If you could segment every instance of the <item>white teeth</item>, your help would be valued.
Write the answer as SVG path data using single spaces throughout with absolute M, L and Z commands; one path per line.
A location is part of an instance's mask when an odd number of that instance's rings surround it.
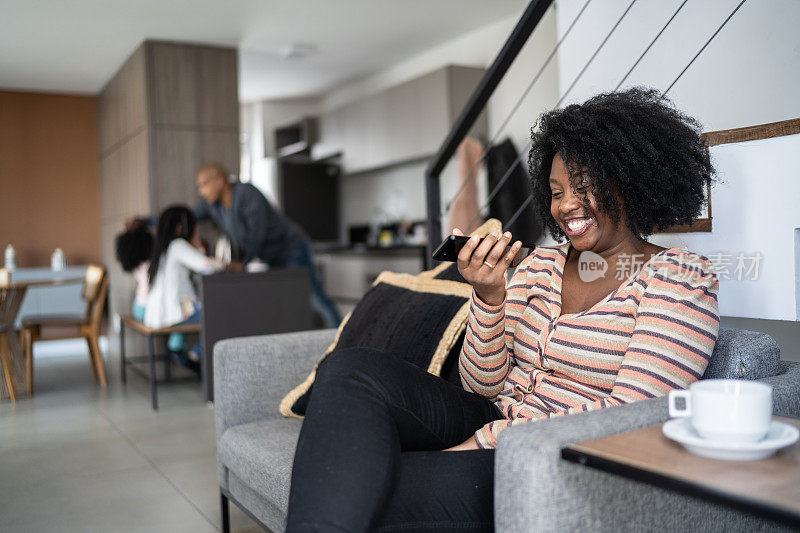
M 586 227 L 586 221 L 584 220 L 570 220 L 567 224 L 572 231 L 579 231 Z
M 570 230 L 574 232 L 575 231 L 579 231 L 585 228 L 588 223 L 588 219 L 582 219 L 580 220 L 573 220 L 568 222 L 567 224 Z

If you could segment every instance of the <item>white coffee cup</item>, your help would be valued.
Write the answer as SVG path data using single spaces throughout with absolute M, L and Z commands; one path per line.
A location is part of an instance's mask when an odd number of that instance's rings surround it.
M 694 382 L 687 390 L 674 390 L 669 393 L 669 416 L 679 418 L 689 418 L 693 427 L 701 437 L 711 440 L 724 441 L 755 442 L 763 439 L 769 429 L 772 416 L 772 386 L 755 381 L 724 379 L 711 379 Z M 680 410 L 676 404 L 677 398 L 684 398 L 686 404 Z

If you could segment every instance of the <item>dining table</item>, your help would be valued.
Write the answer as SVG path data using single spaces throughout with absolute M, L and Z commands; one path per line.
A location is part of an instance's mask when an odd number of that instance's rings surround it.
M 12 381 L 17 399 L 27 394 L 26 379 L 25 357 L 22 349 L 20 333 L 17 328 L 19 313 L 29 289 L 72 284 L 81 284 L 84 280 L 83 276 L 77 276 L 73 268 L 67 271 L 51 271 L 43 276 L 39 274 L 33 279 L 14 279 L 20 276 L 6 271 L 4 275 L 0 275 L 0 325 L 7 326 L 7 336 L 10 352 Z M 10 399 L 9 391 L 4 380 L 0 380 L 0 400 Z

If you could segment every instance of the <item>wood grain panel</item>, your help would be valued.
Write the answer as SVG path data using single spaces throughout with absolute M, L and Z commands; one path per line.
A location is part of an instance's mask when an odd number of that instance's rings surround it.
M 154 145 L 154 166 L 157 178 L 154 183 L 154 196 L 151 203 L 155 212 L 159 212 L 171 204 L 181 204 L 194 205 L 197 200 L 195 180 L 196 173 L 202 165 L 204 160 L 201 150 L 201 134 L 195 130 L 173 129 L 161 126 L 156 128 L 153 135 Z
M 126 62 L 123 68 L 125 84 L 122 88 L 122 95 L 121 99 L 123 116 L 121 130 L 123 137 L 128 138 L 144 128 L 146 121 L 146 94 L 145 49 L 141 45 Z
M 663 435 L 661 423 L 653 426 L 572 445 L 568 448 L 596 457 L 691 484 L 717 494 L 724 494 L 800 513 L 800 442 L 785 448 L 769 458 L 755 461 L 723 461 L 701 457 L 688 452 L 682 446 Z M 800 428 L 800 420 L 776 416 L 775 419 Z
M 149 168 L 150 169 L 149 141 L 147 131 L 143 130 L 130 140 L 131 166 L 129 170 L 129 176 L 130 180 L 129 189 L 130 198 L 128 200 L 128 208 L 131 216 L 138 216 L 151 213 Z
M 707 132 L 702 135 L 705 141 L 707 146 L 714 146 L 722 144 L 764 139 L 800 133 L 800 118 L 747 127 L 726 130 L 722 130 L 711 132 Z
M 211 47 L 198 47 L 198 86 L 199 92 L 197 116 L 198 124 L 202 126 L 223 127 L 232 128 L 238 132 L 239 128 L 238 77 L 238 66 L 237 53 L 235 49 Z M 238 136 L 236 143 L 238 145 Z
M 100 223 L 97 145 L 97 101 L 95 97 L 0 91 L 0 244 L 3 248 L 9 243 L 15 245 L 19 267 L 50 266 L 50 256 L 56 247 L 63 248 L 68 263 L 72 264 L 99 260 L 100 253 Z
M 194 204 L 197 199 L 195 176 L 201 165 L 209 160 L 220 160 L 238 173 L 239 159 L 238 129 L 239 125 L 237 57 L 235 49 L 152 41 L 147 41 L 137 48 L 108 83 L 100 95 L 100 116 L 98 126 L 100 131 L 103 259 L 111 273 L 110 309 L 112 313 L 129 314 L 134 285 L 130 275 L 121 271 L 114 255 L 114 240 L 128 217 L 156 214 L 171 203 Z M 118 351 L 115 340 L 111 345 L 113 352 Z
M 238 130 L 230 129 L 226 131 L 222 130 L 206 130 L 200 131 L 200 156 L 202 160 L 202 164 L 212 161 L 217 161 L 221 163 L 232 173 L 238 175 L 240 162 L 240 153 L 238 140 L 239 136 Z M 195 188 L 195 178 L 199 167 L 192 172 L 192 187 Z
M 120 149 L 114 149 L 103 156 L 100 160 L 100 204 L 101 218 L 104 222 L 110 218 L 119 216 L 120 210 L 119 199 L 121 195 L 120 186 Z
M 150 119 L 153 125 L 196 125 L 198 121 L 198 102 L 200 95 L 200 88 L 197 82 L 199 75 L 198 51 L 196 47 L 171 43 L 147 42 L 148 66 L 148 85 L 150 93 Z
M 148 153 L 148 139 L 145 131 L 141 130 L 121 144 L 118 151 L 120 155 L 120 186 L 118 191 L 119 197 L 117 201 L 117 213 L 129 217 L 139 216 L 149 213 L 149 187 L 147 187 L 149 170 Z
M 98 151 L 101 157 L 109 148 L 113 143 L 113 139 L 111 123 L 112 119 L 112 102 L 109 87 L 110 84 L 107 84 L 98 96 L 98 127 L 97 131 L 98 139 Z
M 119 91 L 120 81 L 118 77 L 114 77 L 109 81 L 101 92 L 100 98 L 102 103 L 100 110 L 100 121 L 101 125 L 99 133 L 99 143 L 101 155 L 113 149 L 113 147 L 119 143 L 121 137 L 121 133 L 119 125 L 119 107 L 120 105 L 118 95 Z

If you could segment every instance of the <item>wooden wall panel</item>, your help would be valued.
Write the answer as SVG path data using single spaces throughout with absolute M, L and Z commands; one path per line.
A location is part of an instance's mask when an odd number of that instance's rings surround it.
M 151 126 L 164 124 L 189 126 L 198 124 L 197 113 L 200 88 L 198 84 L 199 74 L 199 65 L 196 47 L 171 43 L 147 42 L 148 70 L 148 83 L 151 100 L 150 116 Z
M 132 276 L 122 271 L 115 255 L 115 238 L 122 231 L 126 218 L 134 216 L 149 215 L 150 207 L 147 120 L 146 68 L 144 47 L 140 46 L 124 63 L 99 95 L 100 105 L 98 121 L 99 137 L 100 183 L 102 223 L 101 227 L 102 259 L 110 274 L 109 299 L 109 309 L 112 314 L 129 314 L 135 286 Z M 112 353 L 117 353 L 118 345 L 114 329 L 109 327 L 109 338 L 114 341 L 110 345 Z M 135 341 L 130 348 L 143 352 L 146 346 Z
M 200 135 L 197 131 L 178 129 L 167 129 L 159 126 L 154 133 L 154 167 L 157 178 L 154 182 L 154 196 L 151 202 L 154 208 L 154 212 L 159 212 L 169 205 L 178 203 L 192 205 L 197 202 L 197 192 L 195 182 L 195 174 L 202 165 L 203 159 L 200 148 Z
M 112 122 L 113 118 L 113 99 L 111 82 L 109 82 L 97 97 L 98 115 L 97 135 L 98 137 L 98 151 L 101 158 L 114 143 Z
M 150 189 L 150 157 L 149 136 L 147 130 L 142 130 L 129 141 L 129 177 L 127 207 L 131 216 L 140 216 L 151 212 Z
M 175 203 L 194 205 L 198 200 L 195 181 L 197 172 L 206 162 L 219 161 L 228 166 L 231 172 L 239 174 L 239 121 L 237 52 L 233 49 L 148 41 L 147 45 L 150 99 L 150 107 L 152 164 L 151 205 L 158 210 Z
M 117 195 L 119 194 L 120 166 L 120 150 L 114 150 L 100 158 L 99 168 L 100 170 L 100 206 L 101 220 L 105 222 L 118 216 Z
M 149 195 L 149 180 L 148 136 L 146 131 L 139 129 L 122 144 L 119 149 L 120 165 L 120 180 L 118 192 L 121 196 L 116 199 L 118 207 L 115 213 L 130 217 L 141 216 L 150 212 L 151 206 Z
M 121 120 L 121 129 L 123 137 L 129 137 L 145 128 L 147 116 L 147 97 L 145 80 L 146 72 L 145 51 L 143 47 L 139 47 L 128 60 L 122 70 L 124 83 L 121 92 L 122 115 Z
M 210 161 L 217 161 L 221 163 L 233 173 L 238 174 L 239 170 L 240 158 L 239 135 L 238 131 L 224 130 L 204 130 L 200 132 L 200 146 L 201 154 L 204 163 Z
M 0 91 L 0 253 L 9 242 L 15 246 L 19 267 L 49 266 L 51 254 L 57 246 L 63 249 L 70 264 L 100 261 L 100 222 L 97 151 L 97 101 L 95 97 Z
M 132 54 L 101 93 L 99 118 L 103 257 L 111 275 L 110 306 L 112 313 L 129 314 L 135 284 L 132 277 L 120 269 L 114 254 L 114 241 L 127 218 L 156 214 L 172 203 L 196 204 L 198 198 L 195 183 L 196 173 L 206 161 L 220 160 L 238 174 L 239 160 L 239 125 L 237 52 L 233 49 L 150 41 L 146 41 Z M 135 352 L 145 347 L 132 339 L 131 347 Z M 116 339 L 111 345 L 112 352 L 118 352 Z M 117 334 L 111 331 L 112 340 Z
M 198 101 L 198 121 L 200 125 L 215 128 L 222 128 L 235 130 L 239 134 L 238 70 L 237 52 L 232 49 L 205 47 L 198 47 L 198 60 L 200 64 L 198 84 L 201 88 Z M 236 143 L 238 145 L 238 136 Z
M 98 136 L 100 155 L 104 155 L 145 126 L 146 117 L 145 55 L 143 47 L 139 47 L 125 62 L 110 81 L 106 85 L 98 97 Z

